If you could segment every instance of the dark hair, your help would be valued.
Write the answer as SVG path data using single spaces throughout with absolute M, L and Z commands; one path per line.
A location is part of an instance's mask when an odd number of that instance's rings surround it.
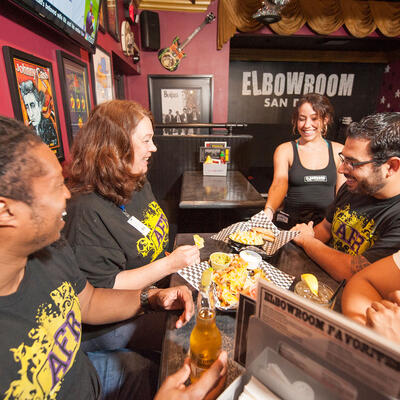
M 68 187 L 72 193 L 85 193 L 96 192 L 118 205 L 127 204 L 134 190 L 138 190 L 143 186 L 145 175 L 139 175 L 132 173 L 132 167 L 134 160 L 134 153 L 131 138 L 132 133 L 144 117 L 149 117 L 153 124 L 152 114 L 136 102 L 124 100 L 113 100 L 99 105 L 92 110 L 86 123 L 75 138 L 72 148 L 72 160 L 68 167 Z
M 400 112 L 391 112 L 389 113 L 378 113 L 367 116 L 361 119 L 359 123 L 355 122 L 351 123 L 347 130 L 347 137 L 350 138 L 365 139 L 370 141 L 369 146 L 372 155 L 377 164 L 386 162 L 391 157 L 400 157 Z
M 34 95 L 36 100 L 40 107 L 43 105 L 44 101 L 44 94 L 41 90 L 40 93 L 37 88 L 34 84 L 32 80 L 27 80 L 20 83 L 20 88 L 21 94 L 23 97 L 30 93 Z
M 331 103 L 327 97 L 316 93 L 310 93 L 305 95 L 298 101 L 297 106 L 294 111 L 292 117 L 292 129 L 294 134 L 296 134 L 298 117 L 299 117 L 299 109 L 303 104 L 308 103 L 310 104 L 320 120 L 324 123 L 324 120 L 327 119 L 327 123 L 322 132 L 323 137 L 326 134 L 328 126 L 332 124 L 334 117 L 334 111 L 333 107 Z
M 32 205 L 33 199 L 31 184 L 32 178 L 44 175 L 44 168 L 40 161 L 30 150 L 34 147 L 44 143 L 40 139 L 32 130 L 20 122 L 0 115 L 0 196 L 27 203 L 28 205 Z

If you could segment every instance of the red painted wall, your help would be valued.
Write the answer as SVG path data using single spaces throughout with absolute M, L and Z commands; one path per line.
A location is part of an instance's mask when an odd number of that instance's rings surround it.
M 141 60 L 138 66 L 141 71 L 141 75 L 132 75 L 127 77 L 126 97 L 138 101 L 148 108 L 149 104 L 147 78 L 147 74 L 163 74 L 169 76 L 182 75 L 212 74 L 214 78 L 214 97 L 213 122 L 226 122 L 228 113 L 229 51 L 229 42 L 219 52 L 216 48 L 217 34 L 217 22 L 215 21 L 203 29 L 185 49 L 186 57 L 175 72 L 169 72 L 162 68 L 157 57 L 157 52 L 141 52 Z M 7 1 L 0 0 L 0 47 L 7 45 L 35 55 L 50 61 L 53 65 L 54 80 L 62 135 L 67 160 L 69 153 L 62 102 L 60 83 L 58 77 L 56 58 L 56 50 L 61 49 L 89 63 L 89 54 L 75 45 L 73 41 L 56 32 Z M 206 14 L 159 11 L 161 47 L 168 47 L 176 35 L 180 36 L 182 43 L 204 19 Z M 0 82 L 0 113 L 10 117 L 14 116 L 10 97 L 3 56 L 0 55 L 0 73 L 3 78 Z M 114 52 L 132 66 L 131 60 L 123 55 L 120 45 L 110 35 L 99 32 L 98 44 L 109 52 Z M 216 16 L 218 0 L 211 2 L 208 12 L 212 11 Z M 312 31 L 305 26 L 297 33 L 314 35 Z M 332 35 L 347 36 L 346 31 L 342 28 Z M 119 19 L 123 19 L 122 1 L 119 0 Z M 273 34 L 268 28 L 264 28 L 256 33 L 265 34 Z
M 30 15 L 7 1 L 0 0 L 0 48 L 6 45 L 23 51 L 52 62 L 55 89 L 61 129 L 62 138 L 67 161 L 69 157 L 69 148 L 62 102 L 60 82 L 58 75 L 56 56 L 56 50 L 60 49 L 69 53 L 87 63 L 90 71 L 89 64 L 89 55 L 87 51 L 82 49 L 71 40 L 44 24 L 40 22 Z M 0 82 L 0 114 L 10 117 L 14 117 L 5 68 L 4 59 L 2 53 L 0 55 L 0 74 L 3 78 Z M 113 51 L 128 62 L 131 60 L 124 56 L 121 49 L 120 43 L 116 42 L 110 35 L 99 32 L 98 37 L 98 41 L 99 45 L 109 52 Z M 119 13 L 120 19 L 122 22 L 122 2 L 119 3 Z M 91 82 L 90 72 L 89 73 L 89 79 Z
M 161 74 L 169 76 L 180 75 L 190 75 L 209 74 L 214 75 L 213 122 L 227 122 L 229 66 L 229 43 L 227 43 L 221 51 L 217 51 L 217 24 L 216 20 L 204 28 L 184 49 L 186 55 L 176 71 L 170 72 L 164 69 L 160 64 L 157 57 L 157 52 L 141 52 L 141 60 L 140 64 L 142 75 L 128 77 L 128 97 L 137 101 L 149 108 L 147 74 Z M 160 48 L 168 47 L 172 42 L 175 36 L 179 36 L 182 43 L 204 20 L 206 13 L 194 13 L 158 11 L 160 26 Z M 217 1 L 213 1 L 207 11 L 217 15 Z

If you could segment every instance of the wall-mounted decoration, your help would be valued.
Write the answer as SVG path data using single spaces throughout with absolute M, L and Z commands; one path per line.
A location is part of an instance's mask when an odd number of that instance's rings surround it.
M 184 42 L 180 45 L 180 40 L 178 36 L 175 37 L 172 43 L 169 47 L 162 49 L 158 52 L 158 57 L 161 64 L 164 68 L 170 71 L 175 71 L 178 67 L 181 61 L 185 56 L 183 50 L 188 43 L 208 24 L 212 22 L 215 18 L 215 16 L 211 11 L 205 18 L 201 25 L 194 30 Z
M 134 34 L 128 21 L 124 20 L 121 25 L 121 47 L 124 55 L 131 57 L 133 62 L 136 64 L 140 59 L 140 54 L 139 49 L 136 44 Z
M 114 95 L 112 73 L 112 69 L 111 56 L 103 49 L 98 46 L 97 45 L 95 53 L 91 57 L 91 68 L 93 89 L 95 97 L 95 104 L 100 104 L 106 101 L 114 99 Z
M 109 34 L 115 38 L 115 40 L 119 41 L 120 40 L 119 35 L 119 22 L 118 13 L 117 0 L 106 0 L 107 10 L 107 20 L 108 30 Z
M 288 62 L 274 61 L 268 62 L 248 61 L 231 61 L 229 69 L 229 120 L 240 121 L 257 124 L 290 124 L 292 113 L 299 99 L 305 94 L 315 92 L 327 96 L 333 104 L 336 117 L 351 116 L 356 122 L 367 114 L 375 111 L 383 74 L 384 64 L 364 63 L 306 62 Z
M 60 128 L 59 117 L 54 86 L 52 67 L 51 63 L 32 55 L 4 45 L 3 50 L 7 75 L 15 118 L 24 122 L 26 126 L 31 126 L 34 130 L 41 138 L 54 152 L 60 161 L 64 159 L 64 152 Z
M 148 79 L 150 108 L 157 123 L 208 123 L 212 122 L 213 87 L 213 80 L 212 75 L 149 75 Z M 208 129 L 190 128 L 184 129 L 164 128 L 162 134 L 197 134 L 208 133 Z
M 104 0 L 101 4 L 101 6 L 99 12 L 99 30 L 104 33 L 106 32 L 107 28 L 107 14 L 106 3 Z
M 63 103 L 69 141 L 71 144 L 75 135 L 88 119 L 91 108 L 90 94 L 88 76 L 87 65 L 83 62 L 58 49 L 57 54 L 58 67 L 62 93 Z

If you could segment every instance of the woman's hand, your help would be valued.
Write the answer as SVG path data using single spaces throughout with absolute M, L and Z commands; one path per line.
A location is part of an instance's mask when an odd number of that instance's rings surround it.
M 264 213 L 268 219 L 272 221 L 274 216 L 274 212 L 272 208 L 268 206 L 266 206 L 264 210 L 263 209 Z
M 196 264 L 200 262 L 200 252 L 198 248 L 194 245 L 184 245 L 177 248 L 167 257 L 167 261 L 169 265 L 171 273 L 179 270 L 185 267 Z
M 176 328 L 178 329 L 185 325 L 190 320 L 194 313 L 194 305 L 192 296 L 192 292 L 188 288 L 188 286 L 181 286 L 173 287 L 165 289 L 151 289 L 148 293 L 148 298 L 151 308 L 155 310 L 179 310 L 183 309 L 183 311 L 176 323 Z

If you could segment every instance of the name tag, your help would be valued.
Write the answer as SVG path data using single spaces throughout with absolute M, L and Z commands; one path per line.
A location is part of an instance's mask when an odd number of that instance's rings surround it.
M 128 224 L 129 224 L 136 229 L 145 236 L 147 236 L 150 231 L 150 229 L 134 216 L 132 216 L 127 220 Z
M 318 175 L 314 176 L 304 176 L 304 181 L 305 183 L 320 182 L 327 182 L 327 176 L 325 175 Z

